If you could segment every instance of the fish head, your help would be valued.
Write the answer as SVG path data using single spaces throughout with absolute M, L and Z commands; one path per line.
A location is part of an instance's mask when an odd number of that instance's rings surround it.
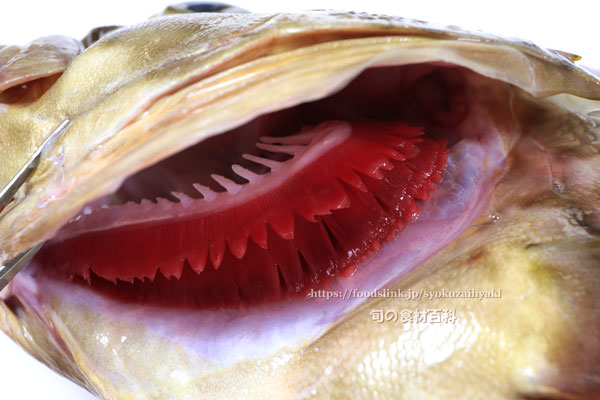
M 13 48 L 1 89 L 0 148 L 10 159 L 0 170 L 0 184 L 5 184 L 47 135 L 67 117 L 73 123 L 0 216 L 0 256 L 2 263 L 42 241 L 48 243 L 0 295 L 0 327 L 31 354 L 102 398 L 441 398 L 593 398 L 598 391 L 599 325 L 597 297 L 600 219 L 600 172 L 599 139 L 600 81 L 575 64 L 569 55 L 510 40 L 386 16 L 324 11 L 299 14 L 202 13 L 159 16 L 139 25 L 112 30 L 86 48 L 65 38 L 53 39 L 51 53 Z M 170 239 L 186 240 L 177 222 L 207 215 L 198 242 L 206 241 L 204 259 L 197 248 L 172 251 Z M 233 240 L 245 221 L 259 219 L 265 229 L 248 232 L 242 245 Z M 276 191 L 280 199 L 250 210 L 244 207 L 269 191 Z M 291 242 L 302 255 L 295 268 L 283 266 L 292 256 L 281 255 Z M 329 269 L 315 263 L 322 248 L 336 254 Z M 291 236 L 286 237 L 286 220 L 282 210 L 294 210 Z M 264 265 L 275 264 L 275 286 L 269 287 Z M 237 207 L 243 218 L 227 220 L 221 211 Z M 255 158 L 254 169 L 238 160 L 243 153 Z M 247 271 L 261 270 L 259 284 L 252 284 Z M 34 81 L 44 79 L 43 90 L 32 91 Z M 22 53 L 25 67 L 9 62 Z M 19 97 L 4 95 L 21 84 Z M 267 156 L 291 151 L 292 158 Z M 252 153 L 256 142 L 266 153 Z

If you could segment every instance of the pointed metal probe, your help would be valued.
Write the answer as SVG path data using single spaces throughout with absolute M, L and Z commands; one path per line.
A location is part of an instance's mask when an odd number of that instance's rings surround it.
M 34 171 L 39 164 L 43 153 L 47 153 L 47 151 L 55 142 L 58 137 L 67 130 L 72 121 L 66 118 L 43 142 L 25 164 L 10 181 L 0 192 L 0 212 L 10 203 L 19 189 Z M 42 242 L 14 258 L 3 265 L 0 265 L 0 292 L 14 277 L 31 259 L 45 243 Z

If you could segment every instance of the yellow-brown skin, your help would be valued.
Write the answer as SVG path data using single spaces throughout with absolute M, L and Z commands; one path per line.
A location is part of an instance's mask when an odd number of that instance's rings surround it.
M 479 38 L 463 32 L 435 30 L 394 18 L 349 14 L 320 13 L 297 16 L 273 15 L 196 15 L 161 18 L 111 34 L 76 58 L 44 96 L 29 105 L 6 106 L 0 114 L 0 151 L 9 156 L 0 169 L 0 184 L 4 184 L 44 137 L 67 116 L 75 122 L 54 150 L 66 149 L 62 164 L 44 161 L 13 204 L 0 214 L 0 261 L 4 261 L 34 244 L 49 237 L 85 203 L 116 188 L 125 176 L 203 139 L 252 119 L 256 115 L 326 96 L 372 65 L 397 65 L 440 61 L 465 66 L 480 74 L 512 84 L 531 94 L 515 96 L 514 117 L 521 136 L 504 135 L 504 147 L 509 154 L 510 170 L 495 187 L 489 207 L 469 230 L 395 285 L 413 291 L 501 289 L 501 299 L 372 299 L 303 348 L 291 348 L 267 359 L 250 360 L 225 369 L 193 357 L 177 344 L 148 332 L 142 323 L 120 324 L 99 310 L 53 298 L 43 305 L 44 315 L 36 317 L 26 305 L 0 303 L 0 327 L 34 355 L 107 399 L 288 398 L 471 398 L 476 399 L 553 398 L 598 398 L 600 371 L 600 301 L 597 296 L 600 274 L 600 160 L 597 134 L 586 113 L 600 108 L 600 83 L 566 61 L 522 44 L 497 41 L 455 41 L 456 37 Z M 456 312 L 455 324 L 373 322 L 370 310 L 450 309 Z M 190 379 L 176 379 L 164 372 L 187 367 Z M 551 171 L 562 170 L 561 188 L 553 188 Z M 108 334 L 115 357 L 96 339 Z M 564 109 L 582 112 L 582 119 Z M 482 103 L 493 113 L 494 103 Z M 127 336 L 125 344 L 114 339 Z M 50 325 L 57 336 L 48 335 Z M 10 287 L 2 296 L 10 298 Z

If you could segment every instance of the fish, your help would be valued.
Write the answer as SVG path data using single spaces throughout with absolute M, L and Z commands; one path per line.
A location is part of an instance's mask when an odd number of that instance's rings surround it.
M 33 74 L 17 65 L 5 69 L 1 121 L 4 155 L 0 182 L 5 183 L 44 138 L 67 116 L 74 124 L 0 217 L 2 262 L 45 239 L 49 244 L 3 293 L 1 328 L 39 359 L 102 398 L 378 398 L 596 398 L 598 327 L 596 295 L 598 255 L 598 116 L 600 91 L 598 79 L 574 65 L 575 56 L 535 47 L 529 43 L 437 27 L 393 17 L 332 12 L 300 14 L 189 14 L 155 18 L 137 26 L 115 30 L 85 49 L 76 40 L 50 39 L 50 58 L 44 46 L 33 46 L 20 57 L 41 68 Z M 186 304 L 173 304 L 173 294 L 134 300 L 126 296 L 140 275 L 128 277 L 95 267 L 107 280 L 69 267 L 64 253 L 73 259 L 98 258 L 79 253 L 77 239 L 103 230 L 116 236 L 119 226 L 97 228 L 115 210 L 121 210 L 113 224 L 124 218 L 148 223 L 146 211 L 167 220 L 200 200 L 160 168 L 187 155 L 194 156 L 210 142 L 221 153 L 237 146 L 237 156 L 256 147 L 282 145 L 264 132 L 300 140 L 303 132 L 334 138 L 373 127 L 417 140 L 448 144 L 443 176 L 429 194 L 420 194 L 418 217 L 380 244 L 368 243 L 373 253 L 343 276 L 337 269 L 331 282 L 320 275 L 316 286 L 299 290 L 301 297 L 269 299 L 265 304 Z M 228 159 L 226 172 L 206 170 L 204 195 L 225 199 L 248 190 L 221 179 L 219 193 L 209 174 L 236 179 Z M 147 198 L 126 198 L 140 193 L 130 185 L 146 175 L 176 189 Z M 190 276 L 162 265 L 157 279 L 180 282 Z M 391 158 L 379 165 L 383 175 L 406 167 Z M 359 176 L 374 191 L 378 177 Z M 345 192 L 358 196 L 360 191 L 343 185 Z M 379 144 L 363 140 L 365 149 Z M 60 67 L 45 67 L 40 59 Z M 322 241 L 342 233 L 322 235 Z

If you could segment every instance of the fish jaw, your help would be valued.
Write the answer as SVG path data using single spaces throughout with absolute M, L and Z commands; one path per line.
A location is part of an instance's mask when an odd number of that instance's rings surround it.
M 569 162 L 563 160 L 560 147 L 547 140 L 561 137 L 540 132 L 539 137 L 520 146 L 505 140 L 505 146 L 514 156 L 511 170 L 500 181 L 482 218 L 460 237 L 395 286 L 415 293 L 472 290 L 473 282 L 484 283 L 501 293 L 500 301 L 444 298 L 431 300 L 374 299 L 329 328 L 324 336 L 262 358 L 241 361 L 228 370 L 192 355 L 185 348 L 133 321 L 114 320 L 110 313 L 127 314 L 128 310 L 88 300 L 86 305 L 63 297 L 67 287 L 36 286 L 35 276 L 22 275 L 10 289 L 20 301 L 2 305 L 5 315 L 5 330 L 15 332 L 31 351 L 67 372 L 103 398 L 197 398 L 199 394 L 220 398 L 230 396 L 264 398 L 266 393 L 279 393 L 284 399 L 301 396 L 322 398 L 359 393 L 358 397 L 438 397 L 467 394 L 471 397 L 513 398 L 519 395 L 532 397 L 564 395 L 592 397 L 596 388 L 584 377 L 597 375 L 597 306 L 591 294 L 597 285 L 593 213 L 597 211 L 597 156 L 589 155 L 591 140 L 565 146 Z M 451 325 L 375 323 L 371 310 L 396 310 L 434 309 L 455 311 L 457 321 Z M 560 114 L 559 121 L 568 121 L 567 138 L 581 140 L 576 130 L 591 131 L 572 115 Z M 554 173 L 564 171 L 559 194 L 554 190 Z M 370 62 L 366 62 L 335 84 L 343 85 Z M 457 381 L 452 368 L 473 380 Z M 391 64 L 395 58 L 383 56 L 376 61 Z M 543 182 L 537 191 L 531 191 L 532 182 Z M 578 252 L 564 252 L 575 242 Z M 539 205 L 533 213 L 524 204 Z M 529 116 L 516 116 L 516 120 L 531 121 Z M 582 357 L 576 350 L 585 347 Z M 507 360 L 499 369 L 498 360 Z

